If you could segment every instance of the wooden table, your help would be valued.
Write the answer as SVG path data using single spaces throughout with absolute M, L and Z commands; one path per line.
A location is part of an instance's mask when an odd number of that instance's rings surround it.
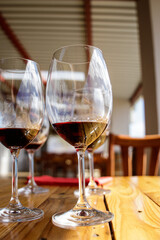
M 75 187 L 44 186 L 49 188 L 50 192 L 46 194 L 42 194 L 25 197 L 20 197 L 20 200 L 24 206 L 33 207 L 37 207 L 43 209 L 45 214 L 43 219 L 24 223 L 10 223 L 0 224 L 0 239 L 7 240 L 13 239 L 16 240 L 58 240 L 74 240 L 72 239 L 81 240 L 92 240 L 90 239 L 111 240 L 160 240 L 160 177 L 114 177 L 108 184 L 103 187 L 111 189 L 111 194 L 105 197 L 101 196 L 93 197 L 88 199 L 91 205 L 99 209 L 105 211 L 107 207 L 114 214 L 114 218 L 112 222 L 89 227 L 80 227 L 75 230 L 68 230 L 59 228 L 53 225 L 51 221 L 51 217 L 55 212 L 67 210 L 73 207 L 77 200 L 72 193 L 77 188 Z M 0 199 L 0 207 L 6 206 L 10 198 L 11 179 L 7 178 L 1 178 Z M 24 184 L 24 179 L 19 179 L 19 188 Z

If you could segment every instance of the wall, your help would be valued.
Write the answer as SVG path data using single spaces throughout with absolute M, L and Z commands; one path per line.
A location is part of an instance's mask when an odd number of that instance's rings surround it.
M 124 134 L 128 135 L 129 133 L 129 129 L 130 111 L 130 105 L 129 101 L 128 101 L 124 99 L 114 98 L 113 101 L 113 111 L 112 115 L 111 132 L 112 132 L 116 134 Z
M 156 102 L 157 106 L 158 124 L 158 132 L 160 135 L 160 93 L 159 95 L 160 87 L 160 24 L 159 26 L 160 20 L 160 1 L 158 0 L 150 0 L 150 5 L 151 21 L 152 29 L 153 43 L 154 55 L 155 69 L 155 73 L 156 79 L 155 77 L 156 85 Z
M 160 41 L 160 33 L 159 28 L 160 16 L 159 12 L 160 12 L 160 0 L 138 0 L 137 3 L 138 14 L 139 20 L 140 42 L 140 47 L 142 67 L 142 72 L 143 92 L 145 104 L 145 116 L 146 134 L 155 134 L 160 133 L 160 98 L 159 94 L 160 84 L 160 49 L 159 45 Z

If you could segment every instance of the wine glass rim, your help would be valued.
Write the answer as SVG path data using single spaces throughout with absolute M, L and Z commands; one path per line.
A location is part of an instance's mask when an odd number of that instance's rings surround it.
M 39 66 L 39 64 L 33 60 L 25 58 L 19 57 L 7 57 L 5 58 L 0 58 L 0 61 L 9 60 L 15 60 L 13 59 L 17 60 L 15 59 L 24 61 L 28 62 L 32 62 Z
M 84 47 L 84 48 L 86 47 L 94 49 L 96 49 L 100 52 L 102 53 L 102 50 L 99 48 L 95 46 L 86 44 L 72 44 L 68 45 L 65 45 L 56 49 L 55 50 L 53 53 L 52 61 L 54 59 L 56 59 L 57 62 L 60 62 L 68 64 L 76 64 L 74 65 L 79 64 L 84 64 L 89 62 L 90 61 L 85 61 L 77 63 L 72 63 L 68 61 L 66 61 L 60 60 L 55 57 L 55 54 L 59 51 L 66 48 L 75 47 Z

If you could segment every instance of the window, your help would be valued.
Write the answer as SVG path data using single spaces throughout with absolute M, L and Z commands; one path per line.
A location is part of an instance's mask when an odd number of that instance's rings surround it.
M 143 137 L 145 134 L 145 115 L 144 104 L 144 100 L 142 96 L 140 96 L 136 101 L 132 107 L 131 106 L 130 115 L 130 120 L 129 131 L 129 135 L 132 137 Z

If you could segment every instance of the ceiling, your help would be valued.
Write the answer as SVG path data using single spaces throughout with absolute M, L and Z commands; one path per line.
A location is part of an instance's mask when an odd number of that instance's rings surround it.
M 93 0 L 24 0 L 0 0 L 0 11 L 1 15 L 0 22 L 0 58 L 18 56 L 25 56 L 39 62 L 41 70 L 48 70 L 51 58 L 55 49 L 65 45 L 83 43 L 94 45 L 102 49 L 104 56 L 106 60 L 111 80 L 113 91 L 113 95 L 117 98 L 130 99 L 133 95 L 141 81 L 141 69 L 140 56 L 139 33 L 136 1 L 128 0 L 123 1 Z M 2 26 L 3 20 L 6 25 Z

